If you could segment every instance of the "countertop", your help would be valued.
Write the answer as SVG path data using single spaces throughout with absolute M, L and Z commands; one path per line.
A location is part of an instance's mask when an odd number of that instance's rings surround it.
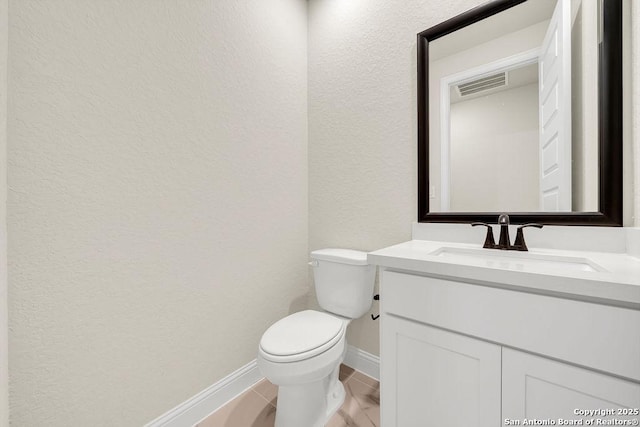
M 445 277 L 466 282 L 563 297 L 616 305 L 634 309 L 640 309 L 640 258 L 621 253 L 562 250 L 530 247 L 529 252 L 503 251 L 492 249 L 482 249 L 481 245 L 473 244 L 423 240 L 413 240 L 368 253 L 368 262 L 389 269 L 439 277 Z M 519 256 L 536 256 L 583 258 L 599 266 L 601 271 L 566 271 L 562 268 L 553 268 L 517 261 Z M 488 258 L 495 256 L 497 261 L 467 257 L 455 260 L 433 254 L 442 248 L 452 248 L 456 250 L 489 251 Z M 502 255 L 510 257 L 513 262 L 499 262 Z

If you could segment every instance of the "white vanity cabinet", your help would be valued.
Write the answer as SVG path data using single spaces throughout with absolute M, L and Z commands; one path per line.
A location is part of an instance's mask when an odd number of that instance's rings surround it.
M 384 353 L 382 358 L 386 370 L 382 378 L 384 410 L 382 422 L 384 426 L 496 426 L 500 424 L 501 390 L 501 350 L 500 346 L 393 316 L 387 316 L 385 322 L 383 340 Z
M 640 415 L 631 416 L 616 413 L 618 409 L 638 408 L 640 401 L 640 384 L 609 375 L 516 350 L 504 348 L 502 358 L 502 389 L 503 419 L 521 420 L 525 418 L 549 419 L 553 420 L 581 418 L 572 412 L 577 409 L 611 409 L 615 414 L 594 418 L 626 420 L 640 419 Z
M 622 307 L 515 290 L 488 283 L 464 283 L 453 278 L 439 278 L 382 268 L 381 275 L 381 418 L 383 427 L 455 427 L 462 426 L 495 427 L 508 424 L 505 420 L 537 419 L 541 420 L 578 419 L 583 417 L 574 410 L 640 408 L 640 311 Z

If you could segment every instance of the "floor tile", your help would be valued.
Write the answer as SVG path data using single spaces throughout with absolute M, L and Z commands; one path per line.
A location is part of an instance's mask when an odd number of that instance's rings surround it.
M 349 380 L 344 384 L 346 394 L 345 401 L 339 410 L 328 422 L 327 427 L 378 427 L 379 423 L 377 424 L 372 420 L 370 416 L 366 414 L 359 400 L 366 400 L 362 397 L 374 390 L 359 382 L 355 381 L 356 387 L 351 386 Z
M 343 364 L 340 365 L 339 376 L 339 380 L 344 382 L 356 372 L 354 369 Z
M 263 397 L 274 406 L 276 405 L 277 399 L 278 388 L 267 380 L 268 379 L 264 379 L 252 387 L 254 391 Z
M 275 420 L 275 405 L 277 401 L 277 387 L 264 379 L 247 391 L 198 424 L 197 427 L 273 427 Z M 345 365 L 340 366 L 340 378 L 344 385 L 346 394 L 344 403 L 335 415 L 329 421 L 326 427 L 380 427 L 379 398 L 379 382 Z
M 359 407 L 360 412 L 364 414 L 371 423 L 371 425 L 378 426 L 380 425 L 380 391 L 379 384 L 376 380 L 372 387 L 359 381 L 358 381 L 355 376 L 346 381 L 345 387 L 357 403 Z
M 244 393 L 217 411 L 197 425 L 197 427 L 273 427 L 275 422 L 275 407 L 269 403 L 261 396 L 251 389 Z
M 376 387 L 379 383 L 376 379 L 370 377 L 363 373 L 358 371 L 354 371 L 353 375 L 350 377 L 372 387 Z

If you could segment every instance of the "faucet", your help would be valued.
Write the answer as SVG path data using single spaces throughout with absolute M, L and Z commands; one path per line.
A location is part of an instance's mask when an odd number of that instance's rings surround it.
M 509 233 L 509 228 L 510 220 L 508 214 L 501 214 L 498 219 L 498 223 L 500 226 L 500 231 L 499 242 L 496 249 L 506 250 L 510 250 L 511 248 Z
M 528 249 L 524 239 L 523 229 L 527 227 L 543 228 L 543 225 L 535 223 L 530 223 L 522 225 L 518 227 L 515 241 L 512 246 L 510 242 L 509 229 L 510 220 L 508 214 L 501 214 L 498 218 L 498 223 L 500 226 L 500 233 L 498 245 L 496 244 L 494 239 L 493 230 L 490 224 L 479 222 L 471 223 L 472 226 L 487 226 L 487 233 L 483 247 L 489 249 L 528 251 Z
M 517 232 L 515 241 L 511 249 L 522 251 L 528 251 L 528 249 L 525 242 L 524 237 L 523 229 L 527 227 L 532 227 L 540 229 L 544 226 L 541 224 L 533 223 L 529 223 L 521 226 L 517 228 Z

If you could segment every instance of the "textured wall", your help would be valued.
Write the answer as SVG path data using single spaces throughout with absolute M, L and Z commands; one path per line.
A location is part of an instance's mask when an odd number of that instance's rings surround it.
M 417 216 L 416 185 L 416 37 L 417 33 L 483 2 L 479 0 L 411 0 L 396 2 L 381 0 L 309 0 L 309 90 L 309 244 L 311 249 L 333 246 L 372 250 L 411 239 L 411 224 Z M 367 316 L 351 324 L 348 337 L 349 342 L 373 354 L 379 354 L 378 322 L 374 322 Z
M 10 381 L 12 426 L 138 426 L 158 416 L 255 358 L 259 338 L 267 325 L 307 302 L 307 192 L 306 3 L 298 0 L 161 0 L 16 0 L 10 2 L 9 89 L 9 215 Z
M 7 28 L 8 20 L 8 0 L 0 0 L 0 427 L 8 427 L 9 419 L 8 396 L 8 369 L 7 290 L 7 246 L 6 223 L 6 198 L 7 194 L 6 179 L 7 172 L 6 167 L 6 143 L 7 85 L 7 62 L 8 32 Z
M 341 246 L 372 250 L 410 239 L 410 223 L 416 220 L 416 55 L 416 33 L 484 2 L 480 0 L 412 0 L 397 2 L 378 0 L 310 0 L 309 35 L 309 236 L 311 249 L 327 246 Z M 639 101 L 638 28 L 640 21 L 637 2 L 633 2 L 634 64 L 633 78 L 636 84 L 633 101 L 636 151 L 631 155 L 631 137 L 625 143 L 627 156 L 625 189 L 625 224 L 633 225 L 633 204 L 640 213 L 640 179 L 637 165 L 640 158 L 638 105 Z M 378 324 L 367 317 L 352 323 L 348 338 L 351 343 L 378 355 Z M 633 191 L 633 172 L 636 180 L 635 197 Z M 640 225 L 637 217 L 634 224 Z

